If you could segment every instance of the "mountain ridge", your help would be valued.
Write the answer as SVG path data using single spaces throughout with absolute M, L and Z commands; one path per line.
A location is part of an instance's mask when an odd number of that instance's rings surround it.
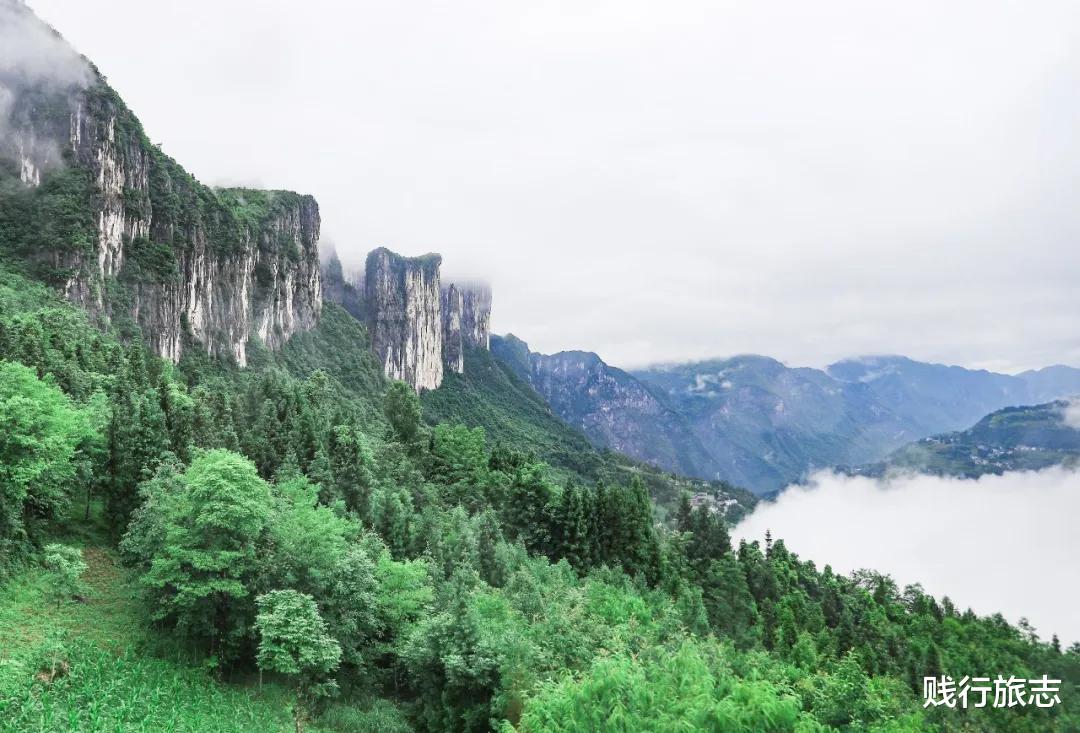
M 929 436 L 967 427 L 994 410 L 1007 406 L 1043 402 L 1080 391 L 1080 369 L 1061 365 L 1010 375 L 918 361 L 899 355 L 858 356 L 838 361 L 823 369 L 790 366 L 770 356 L 751 354 L 623 370 L 608 364 L 593 351 L 569 350 L 549 355 L 533 353 L 525 342 L 511 334 L 491 341 L 493 353 L 541 393 L 559 416 L 587 434 L 594 445 L 611 448 L 664 469 L 708 479 L 723 479 L 765 494 L 776 491 L 820 468 L 874 463 L 906 444 Z

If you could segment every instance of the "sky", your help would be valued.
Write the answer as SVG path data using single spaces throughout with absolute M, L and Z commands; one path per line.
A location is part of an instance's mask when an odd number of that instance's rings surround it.
M 1080 365 L 1080 205 L 1080 5 L 1070 0 L 868 3 L 861 0 L 779 1 L 497 0 L 342 2 L 79 0 L 30 0 L 28 4 L 97 65 L 142 120 L 151 139 L 205 183 L 294 189 L 318 198 L 324 234 L 348 266 L 379 245 L 407 254 L 442 253 L 444 278 L 486 278 L 494 289 L 493 328 L 525 338 L 536 351 L 587 349 L 622 367 L 754 352 L 813 367 L 858 354 L 900 353 L 920 359 L 1012 372 L 1055 363 Z
M 934 597 L 948 595 L 959 609 L 971 608 L 981 616 L 1001 612 L 1013 625 L 1025 616 L 1046 642 L 1056 633 L 1065 646 L 1080 640 L 1080 618 L 1075 611 L 1080 602 L 1080 588 L 1075 581 L 1075 566 L 1080 557 L 1080 542 L 1075 531 L 1075 518 L 1080 512 L 1080 474 L 1058 467 L 1036 472 L 1014 472 L 972 480 L 918 475 L 885 481 L 823 473 L 813 477 L 807 486 L 791 486 L 773 503 L 763 503 L 734 529 L 733 538 L 763 541 L 766 529 L 805 560 L 813 560 L 819 569 L 828 564 L 843 575 L 866 567 L 892 575 L 902 590 L 905 584 L 918 582 Z

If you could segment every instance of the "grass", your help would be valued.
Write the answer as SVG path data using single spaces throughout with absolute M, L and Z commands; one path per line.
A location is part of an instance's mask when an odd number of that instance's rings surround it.
M 57 540 L 81 547 L 88 569 L 83 577 L 90 589 L 85 602 L 68 601 L 58 605 L 48 598 L 48 579 L 40 568 L 27 568 L 0 587 L 0 732 L 53 733 L 59 731 L 112 732 L 268 733 L 293 730 L 290 691 L 278 685 L 237 685 L 218 682 L 181 650 L 147 627 L 134 574 L 119 564 L 115 553 L 100 541 L 100 527 L 94 522 L 67 521 Z M 328 729 L 309 724 L 307 730 L 317 733 Z

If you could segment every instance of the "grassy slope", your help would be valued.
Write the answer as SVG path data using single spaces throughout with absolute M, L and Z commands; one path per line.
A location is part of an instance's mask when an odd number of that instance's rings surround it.
M 277 685 L 237 685 L 218 683 L 181 649 L 162 647 L 161 637 L 148 633 L 133 574 L 118 564 L 115 552 L 107 547 L 102 526 L 92 523 L 70 522 L 55 540 L 82 547 L 84 559 L 89 567 L 84 577 L 91 590 L 86 602 L 69 601 L 58 606 L 48 598 L 48 579 L 39 567 L 29 567 L 0 587 L 0 731 L 115 731 L 157 733 L 165 731 L 264 733 L 293 730 L 288 691 Z M 49 682 L 36 677 L 43 670 L 50 670 L 55 659 L 69 666 L 68 671 Z M 49 652 L 59 644 L 59 652 Z

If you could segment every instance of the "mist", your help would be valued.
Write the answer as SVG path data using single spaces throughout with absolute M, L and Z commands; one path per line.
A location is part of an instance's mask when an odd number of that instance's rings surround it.
M 25 137 L 20 133 L 18 97 L 30 88 L 50 92 L 72 92 L 89 84 L 93 76 L 91 66 L 61 38 L 35 18 L 20 0 L 0 0 L 0 152 L 5 150 L 12 155 L 21 155 L 25 149 L 34 148 L 37 152 L 36 157 L 49 167 L 62 166 L 60 151 L 62 141 L 47 138 Z
M 1072 398 L 1064 409 L 1062 417 L 1064 424 L 1075 429 L 1080 430 L 1080 398 Z
M 0 83 L 7 84 L 17 81 L 27 85 L 46 83 L 63 87 L 84 86 L 90 81 L 92 73 L 89 65 L 70 45 L 35 18 L 20 0 L 0 0 Z
M 1080 474 L 1057 467 L 1040 471 L 986 475 L 976 480 L 920 475 L 911 475 L 884 480 L 819 473 L 805 487 L 791 486 L 773 503 L 763 503 L 733 530 L 734 539 L 762 540 L 767 529 L 801 558 L 846 574 L 865 567 L 890 574 L 900 587 L 917 582 L 938 599 L 947 595 L 959 609 L 971 608 L 981 616 L 1000 612 L 1013 624 L 1025 616 L 1045 641 L 1056 632 L 1064 645 L 1080 640 L 1080 585 L 1076 581 L 1076 568 L 1080 560 L 1080 535 L 1076 531 L 1076 519 L 1080 514 Z

